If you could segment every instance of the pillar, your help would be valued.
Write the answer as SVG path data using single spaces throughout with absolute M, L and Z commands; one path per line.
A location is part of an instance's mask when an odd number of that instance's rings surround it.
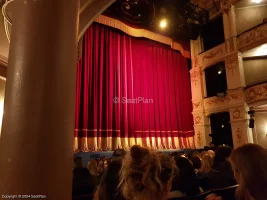
M 205 83 L 204 72 L 202 66 L 202 61 L 198 56 L 200 52 L 202 52 L 203 49 L 201 41 L 201 40 L 200 36 L 197 40 L 193 41 L 190 42 L 191 52 L 192 65 L 192 69 L 190 70 L 191 86 L 192 95 L 193 113 L 192 111 L 194 122 L 194 128 L 195 134 L 194 139 L 195 143 L 195 147 L 199 149 L 209 144 L 211 138 L 208 136 L 210 133 L 210 129 L 209 118 L 205 115 L 203 101 L 204 101 L 205 87 Z
M 230 108 L 230 113 L 231 123 L 232 133 L 234 148 L 247 143 L 253 143 L 253 139 L 252 130 L 248 127 L 248 123 L 249 117 L 247 113 L 249 109 L 247 105 L 246 104 Z
M 226 74 L 228 90 L 238 89 L 243 88 L 247 85 L 245 83 L 245 79 L 243 63 L 242 53 L 241 53 L 237 51 L 235 52 L 234 52 L 225 58 L 225 62 Z
M 226 0 L 227 4 L 226 2 L 225 4 L 221 3 L 226 6 L 221 6 L 221 9 L 223 13 L 223 14 L 224 34 L 226 47 L 227 52 L 237 51 L 237 34 L 236 21 L 234 7 L 231 3 L 231 1 Z
M 7 81 L 6 87 L 5 104 L 2 133 L 0 143 L 0 195 L 45 195 L 47 199 L 56 200 L 62 199 L 71 200 L 72 182 L 73 142 L 74 120 L 76 59 L 78 35 L 78 18 L 79 0 L 19 0 L 14 2 L 13 21 Z

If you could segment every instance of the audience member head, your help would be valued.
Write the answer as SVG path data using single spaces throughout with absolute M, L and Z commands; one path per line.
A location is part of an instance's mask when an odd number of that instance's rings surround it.
M 176 157 L 175 160 L 177 166 L 179 170 L 179 174 L 177 178 L 176 176 L 173 184 L 177 184 L 172 187 L 175 189 L 177 189 L 189 196 L 197 195 L 199 192 L 199 188 L 197 183 L 195 171 L 192 164 L 191 163 L 187 158 L 181 157 Z
M 91 175 L 96 176 L 98 175 L 97 166 L 98 165 L 96 160 L 90 160 L 92 161 L 88 162 L 87 168 Z
M 98 163 L 97 168 L 98 175 L 102 175 L 104 173 L 105 169 L 105 160 L 101 158 Z
M 194 157 L 190 157 L 192 158 L 190 159 L 193 165 L 193 168 L 196 169 L 200 169 L 201 167 L 201 158 L 198 156 L 192 156 Z
M 181 153 L 177 151 L 178 152 L 172 152 L 170 155 L 170 156 L 175 157 L 180 157 Z
M 202 158 L 206 153 L 207 155 L 207 151 L 202 151 L 200 154 L 200 158 Z
M 114 157 L 118 158 L 116 157 L 122 157 L 126 155 L 126 151 L 123 149 L 116 149 L 113 153 L 113 157 Z
M 215 152 L 212 150 L 208 150 L 207 153 L 208 154 L 212 157 L 216 156 L 215 155 Z
M 213 148 L 215 147 L 215 144 L 212 142 L 210 142 L 210 147 Z
M 201 169 L 200 171 L 204 173 L 208 173 L 211 169 L 213 162 L 213 157 L 208 154 L 206 154 L 202 157 L 201 164 Z
M 235 149 L 232 153 L 230 157 L 230 163 L 231 163 L 235 178 L 239 185 L 238 189 L 236 190 L 236 194 L 237 200 L 242 200 L 248 197 L 252 197 L 255 200 L 262 200 L 267 198 L 267 152 L 265 149 L 258 145 L 254 144 L 247 144 L 242 146 Z
M 73 159 L 74 164 L 74 168 L 82 168 L 83 166 L 82 157 L 76 156 L 74 156 L 74 161 Z
M 122 200 L 124 199 L 122 194 L 121 193 L 119 187 L 118 189 L 119 181 L 119 176 L 122 164 L 122 159 L 119 157 L 117 158 L 112 159 L 107 168 L 103 176 L 102 177 L 100 185 L 97 192 L 98 198 L 100 200 Z
M 169 192 L 171 188 L 171 183 L 174 175 L 175 165 L 173 159 L 169 156 L 162 153 L 151 151 L 145 148 L 138 146 L 133 146 L 128 154 L 124 157 L 121 172 L 121 178 L 120 187 L 122 192 L 124 196 L 127 200 L 152 200 L 156 199 L 159 200 L 163 200 L 167 199 Z
M 231 156 L 232 149 L 231 147 L 222 145 L 220 146 L 216 149 L 213 163 L 213 168 L 217 168 L 220 164 L 220 163 L 228 161 L 230 154 Z

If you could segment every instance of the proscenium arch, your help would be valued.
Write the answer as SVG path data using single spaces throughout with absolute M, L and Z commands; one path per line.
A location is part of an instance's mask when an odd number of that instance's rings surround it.
M 79 14 L 79 32 L 78 39 L 80 40 L 86 31 L 89 27 L 99 15 L 103 13 L 108 7 L 116 1 L 117 0 L 80 0 L 81 2 L 81 4 Z

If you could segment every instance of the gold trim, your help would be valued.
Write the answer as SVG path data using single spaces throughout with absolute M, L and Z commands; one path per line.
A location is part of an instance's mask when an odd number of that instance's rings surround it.
M 100 129 L 75 129 L 76 133 L 78 131 L 93 131 L 106 132 L 112 132 L 110 131 L 120 132 L 120 130 L 116 130 L 108 129 L 104 130 Z
M 173 41 L 173 39 L 156 33 L 143 29 L 139 29 L 133 28 L 125 24 L 118 20 L 102 15 L 100 15 L 95 21 L 95 22 L 112 27 L 118 29 L 131 36 L 136 37 L 143 37 L 152 40 L 171 46 L 172 49 L 180 51 L 183 56 L 187 58 L 190 58 L 190 52 L 183 49 L 182 45 L 178 43 Z
M 161 133 L 159 132 L 172 133 L 187 133 L 194 132 L 194 130 L 188 131 L 167 131 L 161 130 L 163 131 L 159 130 L 155 131 L 157 130 L 146 130 L 144 131 L 140 130 L 136 130 L 138 131 L 134 131 L 140 133 L 146 132 L 150 133 L 148 132 L 154 132 Z
M 129 150 L 131 146 L 135 145 L 139 145 L 145 147 L 149 149 L 161 150 L 162 149 L 179 149 L 190 148 L 194 149 L 195 147 L 194 141 L 194 137 L 181 138 L 177 137 L 150 137 L 138 138 L 132 137 L 128 138 L 114 137 L 84 137 L 80 138 L 75 136 L 74 141 L 74 152 L 80 152 L 105 151 L 116 150 L 114 149 L 122 148 L 126 150 Z

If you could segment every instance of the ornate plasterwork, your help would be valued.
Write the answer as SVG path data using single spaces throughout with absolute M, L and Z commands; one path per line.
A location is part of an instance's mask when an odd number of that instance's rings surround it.
M 200 114 L 195 114 L 194 117 L 194 123 L 195 125 L 199 125 L 203 124 L 203 119 L 201 118 L 205 117 L 200 115 Z
M 214 105 L 218 104 L 217 105 L 221 103 L 229 102 L 231 100 L 238 100 L 242 99 L 243 95 L 243 94 L 240 90 L 240 92 L 228 94 L 227 96 L 222 98 L 214 97 L 208 98 L 206 102 L 205 103 L 209 105 Z
M 234 53 L 236 54 L 229 55 L 231 56 L 226 57 L 225 62 L 226 66 L 225 66 L 228 71 L 230 71 L 232 76 L 234 76 L 234 72 L 236 68 L 237 70 L 238 66 L 238 63 L 239 65 L 238 60 L 238 54 Z
M 225 42 L 226 46 L 226 49 L 229 54 L 230 53 L 236 51 L 238 46 L 237 45 L 237 37 L 235 36 L 233 37 L 228 38 Z
M 200 77 L 202 76 L 202 71 L 200 70 L 192 70 L 194 71 L 190 71 L 190 78 L 192 83 L 194 83 L 194 85 L 198 85 L 196 84 L 200 81 Z
M 198 61 L 200 62 L 200 61 L 202 62 L 198 64 L 205 68 L 206 66 L 210 65 L 215 62 L 219 62 L 218 61 L 223 59 L 226 55 L 226 52 L 225 43 L 222 44 L 207 51 L 199 55 Z
M 238 106 L 240 107 L 236 107 L 230 108 L 231 121 L 236 121 L 245 120 L 246 118 L 246 110 L 244 106 Z
M 193 105 L 193 109 L 199 109 L 203 108 L 203 104 L 202 101 L 198 101 L 200 102 L 193 102 L 192 105 Z
M 225 97 L 220 98 L 216 97 L 212 97 L 204 99 L 204 102 L 205 112 L 209 113 L 210 112 L 218 112 L 225 109 L 229 109 L 230 107 L 235 106 L 244 102 L 244 98 L 243 91 L 237 90 L 239 91 L 232 91 L 228 93 Z
M 263 83 L 263 84 L 256 85 L 248 88 L 245 92 L 246 92 L 246 99 L 248 104 L 250 104 L 262 101 L 265 102 L 267 99 L 267 83 Z
M 262 42 L 267 41 L 267 23 L 266 23 L 262 25 L 244 33 L 239 36 L 239 49 L 243 51 L 247 50 L 255 46 L 258 46 L 260 42 L 261 43 L 264 43 Z
M 203 133 L 201 131 L 197 131 L 196 134 L 196 142 L 197 148 L 205 146 L 204 145 Z
M 237 147 L 241 145 L 246 143 L 247 140 L 246 139 L 244 136 L 244 130 L 241 128 L 236 128 L 234 131 L 235 142 L 235 146 Z
M 232 4 L 231 0 L 224 0 L 220 2 L 220 8 L 221 12 L 226 13 L 231 9 L 232 5 Z

